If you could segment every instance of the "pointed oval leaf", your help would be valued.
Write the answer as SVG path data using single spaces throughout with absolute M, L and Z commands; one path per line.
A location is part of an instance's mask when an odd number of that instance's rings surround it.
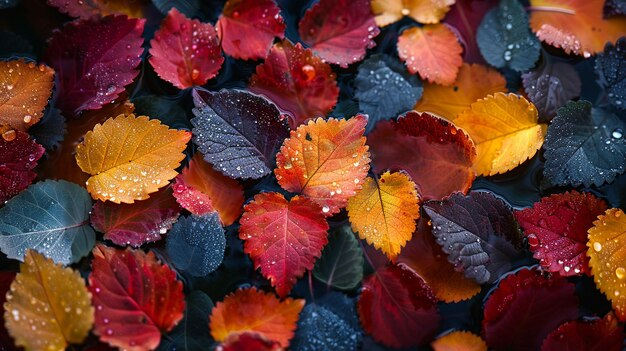
M 448 260 L 458 269 L 464 271 L 466 277 L 474 280 L 479 284 L 495 282 L 501 275 L 511 269 L 511 261 L 520 256 L 521 242 L 521 235 L 511 208 L 503 201 L 491 193 L 485 192 L 470 192 L 467 196 L 457 193 L 440 202 L 428 202 L 423 205 L 425 210 L 432 222 L 432 232 L 437 239 L 437 242 L 448 255 Z
M 349 199 L 347 209 L 352 228 L 356 232 L 371 245 L 384 252 L 390 260 L 394 261 L 404 245 L 409 241 L 416 227 L 416 221 L 419 217 L 419 198 L 417 194 L 415 183 L 404 172 L 385 172 L 378 178 L 367 177 L 363 183 L 363 187 L 356 195 Z
M 65 268 L 33 250 L 28 250 L 25 255 L 24 262 L 20 266 L 20 271 L 15 278 L 7 295 L 7 301 L 4 305 L 4 320 L 8 331 L 14 339 L 17 346 L 22 346 L 28 350 L 41 351 L 56 349 L 63 350 L 70 344 L 80 344 L 86 338 L 94 323 L 94 309 L 91 304 L 91 295 L 85 286 L 85 282 L 79 273 L 69 268 Z
M 5 133 L 0 140 L 0 204 L 5 202 L 29 186 L 37 174 L 32 170 L 37 166 L 37 162 L 45 152 L 44 148 L 29 138 L 28 134 L 24 132 L 11 130 Z
M 109 16 L 101 19 L 79 20 L 68 23 L 59 31 L 55 31 L 48 44 L 45 59 L 55 70 L 60 84 L 56 87 L 58 95 L 57 107 L 62 110 L 66 117 L 74 116 L 85 110 L 100 109 L 104 105 L 116 99 L 123 92 L 126 85 L 130 84 L 139 72 L 136 68 L 141 61 L 143 39 L 144 19 L 129 19 L 125 16 Z
M 274 172 L 278 181 L 282 188 L 288 191 L 303 194 L 321 206 L 324 213 L 328 215 L 336 213 L 347 204 L 347 200 L 354 195 L 360 189 L 369 169 L 370 162 L 368 148 L 365 144 L 364 130 L 368 118 L 360 114 L 348 120 L 340 120 L 332 118 L 325 120 L 321 118 L 301 126 L 296 130 L 291 132 L 290 137 L 284 141 L 280 151 L 276 157 L 276 168 Z
M 470 109 L 463 112 L 453 122 L 468 133 L 476 145 L 477 155 L 473 167 L 477 175 L 493 175 L 507 172 L 533 156 L 542 145 L 546 132 L 547 126 L 538 122 L 538 113 L 536 108 L 523 97 L 513 94 L 496 93 L 479 100 L 471 105 Z
M 357 240 L 349 227 L 345 226 L 331 232 L 328 243 L 325 247 L 320 258 L 316 261 L 313 273 L 316 278 L 322 282 L 337 289 L 348 290 L 355 288 L 361 281 L 363 277 L 363 267 L 364 263 L 363 254 Z
M 210 79 L 216 76 L 224 60 L 219 44 L 219 39 L 214 27 L 210 24 L 187 18 L 175 8 L 172 8 L 162 22 L 154 37 L 150 42 L 150 63 L 159 77 L 171 83 L 179 89 L 185 89 L 190 87 L 203 85 Z
M 575 295 L 575 285 L 558 276 L 543 275 L 540 270 L 524 268 L 516 273 L 509 275 L 500 282 L 485 304 L 482 326 L 482 334 L 490 349 L 519 351 L 526 350 L 539 350 L 542 342 L 549 333 L 562 323 L 578 317 L 578 299 Z
M 432 83 L 436 83 L 442 85 L 451 85 L 455 80 L 459 69 L 463 63 L 461 55 L 463 50 L 455 35 L 448 27 L 443 24 L 433 24 L 420 27 L 412 27 L 403 31 L 398 39 L 398 54 L 401 60 L 404 61 L 409 71 L 414 74 L 417 73 L 424 79 Z
M 209 164 L 203 160 L 203 155 L 199 152 L 196 153 L 185 169 L 176 177 L 174 185 L 174 196 L 180 205 L 194 214 L 201 215 L 216 211 L 219 215 L 219 217 L 224 226 L 228 226 L 238 219 L 241 215 L 244 201 L 244 193 L 243 188 L 240 183 L 235 180 L 224 175 L 216 170 Z
M 129 249 L 121 250 L 99 245 L 93 251 L 92 271 L 89 277 L 89 288 L 93 295 L 93 303 L 96 307 L 94 333 L 103 341 L 114 347 L 135 350 L 152 350 L 159 345 L 161 334 L 169 331 L 182 319 L 185 306 L 182 283 L 176 280 L 176 274 L 166 265 L 159 263 L 152 252 L 146 254 L 142 251 Z
M 0 210 L 0 250 L 10 258 L 22 260 L 27 249 L 35 249 L 56 262 L 66 264 L 76 262 L 88 254 L 95 244 L 95 233 L 89 225 L 89 214 L 92 204 L 91 199 L 86 191 L 78 185 L 63 181 L 46 180 L 32 185 L 6 203 Z
M 93 198 L 103 201 L 111 201 L 117 203 L 132 203 L 136 200 L 148 199 L 149 195 L 167 184 L 177 173 L 174 169 L 178 167 L 184 156 L 183 152 L 191 136 L 190 132 L 173 130 L 163 125 L 157 120 L 150 120 L 145 116 L 136 117 L 132 114 L 127 116 L 121 115 L 107 120 L 102 124 L 96 125 L 93 130 L 86 134 L 83 142 L 76 147 L 76 162 L 84 172 L 92 175 L 86 183 L 87 189 Z
M 544 156 L 546 160 L 544 168 L 544 182 L 548 185 L 566 185 L 577 186 L 581 184 L 587 186 L 594 185 L 599 186 L 606 182 L 612 182 L 617 175 L 623 173 L 626 168 L 626 138 L 622 137 L 626 129 L 626 124 L 618 116 L 607 110 L 592 107 L 590 102 L 582 100 L 575 102 L 571 101 L 557 111 L 557 116 L 552 120 L 546 137 Z
M 611 302 L 616 314 L 620 321 L 626 321 L 626 280 L 626 255 L 623 249 L 626 238 L 626 216 L 621 209 L 613 208 L 608 210 L 595 221 L 593 227 L 589 229 L 587 247 L 588 245 L 587 256 L 590 258 L 589 263 L 597 288 L 604 293 Z
M 376 23 L 380 26 L 386 26 L 400 20 L 406 15 L 418 22 L 426 24 L 431 23 L 438 23 L 445 15 L 456 0 L 371 0 L 371 6 L 373 11 L 376 16 Z
M 440 318 L 436 306 L 436 299 L 428 286 L 420 277 L 408 269 L 395 265 L 380 268 L 372 275 L 365 279 L 363 283 L 363 289 L 357 305 L 360 319 L 365 331 L 373 336 L 375 340 L 391 347 L 413 347 L 425 344 L 431 340 L 437 329 Z
M 253 287 L 236 291 L 225 297 L 223 301 L 217 303 L 211 314 L 210 321 L 211 334 L 216 341 L 224 341 L 229 335 L 250 332 L 258 333 L 270 340 L 279 342 L 283 347 L 287 347 L 294 333 L 299 315 L 305 304 L 305 300 L 288 298 L 281 301 L 273 294 L 260 291 Z
M 368 144 L 370 145 L 374 169 L 379 172 L 386 169 L 397 170 L 405 170 L 411 177 L 416 184 L 418 193 L 423 200 L 441 199 L 456 191 L 464 192 L 468 191 L 474 179 L 474 173 L 472 167 L 476 152 L 472 141 L 465 133 L 450 123 L 440 118 L 424 113 L 410 112 L 394 121 L 387 121 L 379 123 L 372 133 L 368 137 Z
M 280 14 L 280 9 L 274 0 L 228 0 L 216 25 L 221 42 L 221 46 L 225 53 L 233 57 L 246 60 L 253 59 L 263 59 L 267 57 L 275 37 L 283 39 L 286 26 L 283 18 Z
M 287 121 L 274 104 L 260 96 L 256 96 L 245 91 L 229 90 L 223 90 L 216 93 L 197 91 L 193 92 L 195 107 L 193 111 L 196 117 L 192 119 L 194 138 L 194 142 L 203 154 L 205 160 L 211 164 L 218 170 L 231 178 L 258 179 L 270 173 L 273 166 L 273 160 L 279 146 L 288 135 Z
M 438 338 L 430 344 L 434 351 L 487 351 L 487 346 L 481 337 L 467 331 L 455 331 Z
M 415 110 L 423 112 L 428 112 L 433 113 L 450 121 L 454 121 L 459 114 L 470 107 L 475 101 L 488 95 L 506 91 L 506 82 L 503 76 L 497 71 L 491 68 L 478 64 L 471 64 L 464 63 L 461 67 L 454 83 L 448 86 L 430 83 L 425 83 L 423 96 L 415 106 Z
M 239 236 L 244 241 L 244 250 L 251 258 L 255 265 L 276 289 L 279 296 L 284 297 L 288 294 L 298 278 L 302 276 L 306 270 L 312 270 L 316 260 L 321 256 L 322 250 L 328 241 L 327 236 L 328 225 L 320 207 L 310 200 L 304 197 L 297 196 L 288 201 L 280 193 L 262 193 L 255 196 L 253 201 L 244 207 L 244 213 L 240 221 Z
M 335 74 L 329 65 L 313 54 L 312 50 L 303 48 L 301 44 L 293 45 L 290 41 L 286 40 L 274 45 L 264 63 L 256 66 L 256 73 L 252 75 L 249 84 L 250 91 L 266 96 L 283 110 L 291 114 L 290 124 L 293 129 L 310 118 L 323 117 L 336 105 L 339 92 Z
M 531 27 L 539 39 L 553 46 L 562 48 L 565 52 L 583 56 L 587 58 L 596 53 L 601 52 L 607 42 L 614 42 L 626 32 L 626 21 L 619 17 L 603 19 L 603 1 L 571 0 L 530 0 L 531 9 L 530 22 Z
M 214 306 L 212 301 L 204 292 L 197 290 L 189 292 L 186 297 L 184 317 L 181 321 L 168 335 L 168 337 L 163 339 L 156 351 L 170 351 L 174 350 L 197 351 L 206 351 L 206 346 L 213 343 L 208 326 L 210 313 Z
M 373 39 L 380 33 L 370 8 L 370 0 L 320 0 L 305 13 L 299 24 L 299 35 L 303 42 L 308 46 L 320 57 L 327 62 L 333 63 L 345 68 L 350 64 L 362 60 L 368 48 L 373 48 L 376 44 Z
M 169 187 L 160 191 L 148 199 L 132 204 L 116 204 L 109 202 L 96 202 L 91 212 L 91 225 L 98 231 L 104 233 L 104 239 L 110 240 L 114 243 L 121 246 L 129 245 L 134 247 L 138 247 L 144 244 L 160 240 L 162 235 L 170 229 L 179 216 L 180 208 L 172 195 L 172 191 Z
M 197 217 L 193 216 L 181 218 L 174 226 L 168 235 L 167 240 L 167 253 L 176 268 L 183 271 L 187 272 L 193 276 L 202 277 L 216 270 L 223 261 L 226 244 L 226 239 L 217 213 Z
M 566 322 L 550 333 L 543 342 L 541 347 L 541 351 L 607 351 L 611 350 L 618 351 L 623 349 L 623 341 L 626 336 L 622 327 L 612 313 L 608 313 L 604 318 L 590 321 L 584 321 L 578 320 Z
M 516 0 L 502 0 L 497 8 L 491 10 L 486 14 L 477 30 L 477 41 L 481 54 L 489 64 L 497 68 L 510 68 L 519 72 L 528 70 L 534 66 L 540 55 L 540 43 L 536 36 L 530 31 L 527 14 L 521 3 Z
M 530 208 L 515 212 L 515 217 L 522 228 L 527 239 L 530 249 L 543 267 L 552 272 L 558 273 L 563 276 L 569 276 L 583 274 L 590 274 L 586 253 L 587 249 L 587 232 L 593 225 L 594 220 L 608 208 L 606 202 L 589 193 L 580 193 L 573 191 L 560 194 L 556 194 L 542 198 L 541 202 L 536 203 Z
M 0 61 L 0 125 L 16 130 L 25 131 L 30 127 L 35 124 L 43 117 L 44 111 L 50 97 L 51 97 L 54 78 L 54 70 L 43 64 L 37 65 L 33 62 L 27 62 L 23 59 L 19 60 L 5 61 Z
M 598 83 L 606 90 L 609 101 L 618 108 L 622 109 L 626 109 L 626 68 L 623 63 L 626 59 L 626 37 L 621 37 L 614 45 L 607 43 L 603 52 L 597 58 L 595 64 L 595 71 L 598 78 Z

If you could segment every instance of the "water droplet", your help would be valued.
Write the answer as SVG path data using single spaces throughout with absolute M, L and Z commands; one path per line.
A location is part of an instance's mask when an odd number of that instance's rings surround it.
M 528 240 L 528 242 L 531 247 L 535 247 L 539 245 L 539 241 L 538 237 L 534 234 L 529 234 L 527 238 Z
M 618 279 L 624 279 L 626 276 L 626 269 L 622 267 L 618 267 L 615 271 L 615 273 Z
M 330 210 L 329 206 L 325 205 L 322 209 L 323 213 L 328 213 Z
M 594 242 L 593 245 L 593 247 L 596 252 L 600 252 L 602 250 L 602 246 L 601 243 L 597 242 Z
M 618 128 L 614 130 L 613 131 L 611 135 L 611 136 L 616 139 L 621 139 L 623 136 L 623 130 L 619 128 Z

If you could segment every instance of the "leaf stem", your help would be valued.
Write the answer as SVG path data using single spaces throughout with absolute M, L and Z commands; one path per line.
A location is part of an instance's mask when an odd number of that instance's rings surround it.
M 554 12 L 568 14 L 575 15 L 576 11 L 568 9 L 560 8 L 561 7 L 541 6 L 530 6 L 525 9 L 528 11 L 537 11 Z

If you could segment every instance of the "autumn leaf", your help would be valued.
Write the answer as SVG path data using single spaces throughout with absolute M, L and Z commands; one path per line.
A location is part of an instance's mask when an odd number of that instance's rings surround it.
M 496 93 L 479 100 L 471 105 L 470 109 L 463 112 L 454 120 L 455 124 L 468 132 L 470 136 L 476 145 L 477 156 L 473 168 L 478 175 L 493 175 L 507 172 L 533 156 L 542 145 L 547 129 L 546 125 L 538 123 L 538 113 L 536 108 L 523 97 L 512 94 Z
M 386 172 L 378 178 L 366 178 L 360 191 L 348 201 L 347 210 L 353 230 L 358 233 L 361 239 L 365 239 L 368 243 L 383 251 L 390 260 L 394 261 L 402 248 L 411 238 L 416 226 L 415 222 L 419 217 L 419 200 L 415 184 L 406 173 L 398 172 L 392 173 Z
M 158 346 L 162 333 L 168 332 L 182 319 L 185 306 L 182 283 L 176 280 L 176 274 L 166 265 L 159 263 L 152 252 L 146 254 L 142 251 L 129 249 L 121 250 L 110 248 L 100 244 L 93 251 L 92 271 L 89 277 L 89 288 L 93 296 L 93 303 L 96 307 L 94 334 L 99 336 L 100 340 L 120 349 L 141 350 L 153 350 Z
M 114 243 L 121 246 L 130 245 L 134 247 L 138 247 L 146 243 L 160 240 L 162 235 L 166 233 L 177 219 L 180 212 L 180 208 L 173 197 L 171 188 L 167 187 L 161 190 L 146 200 L 131 204 L 117 204 L 110 202 L 97 202 L 92 209 L 90 216 L 92 226 L 98 231 L 104 233 L 104 239 L 110 240 Z
M 368 135 L 368 142 L 371 151 L 373 168 L 379 172 L 386 169 L 397 170 L 405 170 L 416 184 L 418 193 L 422 199 L 427 200 L 444 198 L 456 191 L 464 193 L 468 191 L 474 179 L 474 172 L 471 168 L 476 154 L 473 143 L 465 133 L 447 121 L 426 113 L 417 113 L 412 111 L 394 121 L 385 121 L 377 124 L 373 132 Z
M 254 332 L 244 332 L 237 334 L 231 334 L 221 343 L 217 349 L 221 351 L 284 351 L 285 349 L 281 347 L 279 342 L 267 339 L 266 337 L 261 334 Z
M 221 40 L 221 46 L 225 53 L 233 57 L 246 60 L 253 59 L 265 59 L 275 38 L 284 39 L 285 24 L 279 8 L 274 0 L 230 0 L 226 2 L 216 25 L 217 32 Z
M 5 61 L 0 61 L 0 126 L 21 131 L 25 131 L 31 126 L 35 124 L 43 117 L 44 109 L 48 103 L 49 98 L 51 97 L 54 78 L 54 70 L 43 64 L 37 65 L 33 62 L 27 62 L 23 59 L 19 60 Z
M 365 126 L 367 122 L 367 117 L 359 115 L 347 120 L 340 120 L 332 118 L 325 120 L 321 118 L 301 126 L 296 130 L 291 132 L 290 137 L 285 140 L 276 158 L 277 167 L 274 172 L 278 181 L 282 188 L 288 191 L 305 195 L 321 206 L 324 213 L 328 215 L 336 213 L 347 204 L 347 200 L 354 195 L 360 189 L 369 169 L 369 152 L 363 136 Z
M 370 8 L 370 0 L 320 0 L 305 13 L 299 24 L 299 35 L 303 42 L 308 46 L 320 57 L 327 62 L 337 64 L 344 68 L 353 63 L 362 60 L 366 53 L 367 49 L 373 48 L 376 44 L 373 38 L 377 36 L 380 32 Z
M 29 249 L 25 255 L 24 263 L 20 264 L 20 271 L 11 285 L 11 289 L 7 294 L 7 301 L 4 305 L 4 316 L 5 324 L 9 333 L 14 339 L 17 346 L 22 346 L 26 349 L 35 351 L 58 350 L 64 350 L 70 344 L 80 344 L 87 337 L 94 323 L 94 309 L 91 304 L 91 295 L 87 289 L 83 279 L 78 272 L 56 263 L 35 251 Z
M 454 121 L 459 114 L 470 107 L 475 101 L 488 95 L 506 91 L 506 82 L 503 76 L 497 70 L 478 64 L 470 64 L 464 63 L 459 70 L 456 80 L 450 86 L 444 86 L 437 84 L 429 83 L 425 83 L 422 99 L 418 100 L 414 110 L 433 113 L 450 121 Z
M 442 85 L 451 85 L 455 80 L 459 69 L 463 63 L 461 55 L 463 50 L 455 35 L 448 27 L 443 24 L 434 24 L 421 27 L 412 27 L 403 31 L 398 39 L 397 49 L 400 59 L 404 62 L 411 73 L 418 73 L 424 79 L 432 83 L 436 83 Z
M 253 201 L 245 206 L 243 215 L 240 221 L 239 238 L 244 240 L 244 250 L 251 258 L 255 265 L 276 289 L 279 296 L 284 297 L 288 294 L 298 278 L 302 276 L 306 270 L 313 269 L 315 262 L 321 255 L 322 250 L 328 241 L 327 236 L 328 225 L 322 212 L 321 207 L 305 197 L 297 196 L 288 201 L 279 193 L 262 193 L 255 196 Z
M 589 264 L 597 288 L 606 295 L 607 299 L 611 302 L 614 310 L 617 316 L 620 321 L 626 321 L 626 300 L 623 298 L 626 293 L 626 256 L 623 251 L 624 243 L 626 239 L 626 217 L 621 209 L 613 208 L 608 210 L 595 221 L 593 227 L 588 230 L 587 255 L 589 258 Z
M 11 130 L 5 133 L 0 140 L 0 203 L 4 203 L 11 198 L 29 186 L 36 176 L 36 173 L 32 170 L 37 166 L 37 162 L 46 151 L 43 147 L 30 139 L 28 134 L 24 132 Z
M 271 340 L 279 342 L 284 347 L 288 346 L 295 330 L 299 314 L 305 304 L 305 300 L 288 298 L 282 301 L 276 298 L 273 294 L 260 291 L 253 287 L 238 290 L 225 297 L 222 302 L 218 302 L 211 313 L 210 322 L 211 334 L 216 341 L 223 341 L 230 335 L 246 332 L 256 332 Z
M 603 1 L 573 0 L 530 0 L 530 24 L 532 29 L 542 41 L 553 46 L 561 48 L 568 54 L 572 53 L 587 58 L 596 53 L 601 52 L 607 42 L 614 42 L 626 32 L 626 21 L 619 17 L 603 19 Z
M 224 60 L 222 56 L 216 31 L 212 25 L 188 18 L 173 7 L 161 24 L 154 37 L 150 42 L 150 62 L 158 76 L 180 89 L 185 89 L 190 87 L 203 85 L 210 79 L 216 76 Z
M 464 49 L 463 57 L 465 63 L 485 63 L 477 44 L 476 33 L 478 27 L 489 10 L 498 5 L 498 0 L 465 0 L 461 1 L 456 1 L 447 14 L 444 21 L 454 32 L 457 36 Z
M 613 313 L 608 313 L 604 318 L 591 320 L 579 320 L 569 321 L 563 324 L 549 334 L 542 343 L 541 351 L 558 351 L 569 350 L 592 351 L 621 350 L 623 346 L 623 341 L 626 336 L 621 325 L 618 322 Z
M 437 23 L 443 18 L 450 8 L 455 2 L 455 0 L 371 0 L 371 6 L 373 11 L 376 16 L 376 23 L 380 26 L 386 26 L 400 20 L 405 16 L 409 16 L 416 21 L 424 24 Z
M 290 41 L 286 40 L 274 45 L 265 61 L 256 67 L 256 73 L 252 75 L 249 84 L 249 88 L 251 92 L 266 96 L 283 110 L 289 112 L 292 117 L 290 125 L 293 129 L 310 118 L 323 117 L 335 106 L 339 93 L 335 75 L 330 66 L 320 58 L 314 55 L 312 50 L 303 48 L 301 44 L 293 45 Z
M 150 120 L 145 116 L 136 117 L 132 114 L 128 116 L 120 115 L 95 126 L 93 130 L 86 134 L 83 142 L 76 147 L 76 162 L 84 172 L 92 175 L 86 183 L 87 189 L 93 198 L 104 201 L 108 200 L 117 203 L 132 203 L 136 200 L 142 200 L 148 198 L 148 194 L 155 192 L 178 174 L 174 169 L 178 167 L 184 156 L 183 152 L 191 136 L 190 132 L 172 130 L 163 125 L 157 120 Z
M 175 179 L 173 187 L 176 200 L 181 206 L 196 215 L 201 215 L 217 211 L 224 226 L 230 225 L 239 218 L 242 212 L 244 200 L 244 192 L 241 184 L 217 171 L 203 159 L 201 152 L 197 152 L 188 165 Z
M 487 346 L 481 337 L 467 331 L 455 331 L 436 339 L 436 340 L 430 344 L 434 351 L 487 351 Z
M 55 0 L 48 0 L 47 3 L 52 6 L 57 7 L 59 11 L 72 17 L 78 17 L 83 19 L 87 19 L 114 14 L 125 14 L 131 17 L 138 18 L 143 17 L 143 8 L 146 4 L 148 0 L 135 0 L 131 1 L 123 0 L 95 0 L 77 1 Z

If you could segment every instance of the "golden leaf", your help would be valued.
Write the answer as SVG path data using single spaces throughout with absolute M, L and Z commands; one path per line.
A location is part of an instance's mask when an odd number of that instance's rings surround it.
M 455 0 L 372 0 L 371 4 L 372 10 L 376 17 L 375 18 L 377 25 L 382 27 L 400 20 L 404 16 L 409 16 L 418 22 L 426 24 L 432 24 L 437 23 L 443 18 L 450 8 L 455 2 Z
M 454 331 L 439 338 L 432 342 L 431 345 L 434 351 L 487 351 L 487 346 L 484 340 L 479 336 L 467 331 Z
M 109 200 L 116 203 L 132 203 L 136 200 L 147 199 L 149 194 L 168 184 L 177 174 L 176 170 L 184 156 L 183 152 L 191 136 L 190 132 L 173 130 L 162 124 L 157 120 L 151 120 L 144 116 L 136 117 L 132 114 L 127 116 L 120 115 L 95 126 L 93 130 L 86 134 L 83 142 L 76 147 L 76 162 L 83 171 L 92 175 L 86 183 L 87 189 L 94 199 L 105 201 Z

